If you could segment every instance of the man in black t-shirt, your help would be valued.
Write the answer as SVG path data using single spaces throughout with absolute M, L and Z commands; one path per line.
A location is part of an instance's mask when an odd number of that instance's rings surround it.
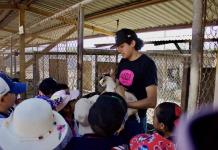
M 146 55 L 139 52 L 143 45 L 143 41 L 137 37 L 136 33 L 132 30 L 128 29 L 120 29 L 116 34 L 116 43 L 113 47 L 117 49 L 117 50 L 123 57 L 119 64 L 116 72 L 116 76 L 117 82 L 130 92 L 135 95 L 138 101 L 134 102 L 129 102 L 127 107 L 131 108 L 138 109 L 140 119 L 139 123 L 135 117 L 136 116 L 129 117 L 126 123 L 125 127 L 124 136 L 129 140 L 133 136 L 137 134 L 146 132 L 146 110 L 149 108 L 153 108 L 156 106 L 157 98 L 157 71 L 156 66 L 153 60 Z

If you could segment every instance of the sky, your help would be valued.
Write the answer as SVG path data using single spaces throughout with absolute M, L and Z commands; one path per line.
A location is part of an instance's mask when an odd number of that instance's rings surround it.
M 192 30 L 190 29 L 181 29 L 179 30 L 158 31 L 152 32 L 137 33 L 138 37 L 142 39 L 144 41 L 160 40 L 169 39 L 189 39 L 191 38 Z M 108 36 L 109 37 L 104 37 L 89 39 L 85 39 L 84 42 L 84 48 L 95 48 L 95 45 L 93 44 L 101 44 L 110 43 L 114 43 L 115 41 L 114 37 Z M 153 44 L 147 44 L 141 49 L 145 51 L 148 50 L 154 50 L 171 49 L 176 49 L 174 45 L 173 44 L 169 44 L 160 46 L 153 46 Z M 106 47 L 103 48 L 109 49 L 110 46 Z M 184 45 L 183 47 L 185 47 Z
M 137 33 L 138 37 L 140 38 L 144 41 L 155 41 L 164 40 L 187 39 L 191 39 L 192 35 L 192 30 L 193 29 L 190 28 L 186 29 L 169 30 L 165 31 L 157 31 L 151 32 Z M 102 44 L 115 43 L 115 38 L 111 36 L 106 36 L 108 37 L 103 37 L 88 39 L 84 39 L 84 47 L 85 49 L 92 48 L 90 49 L 96 48 L 94 44 Z M 154 44 L 147 44 L 143 46 L 141 50 L 143 51 L 154 50 L 175 50 L 177 49 L 174 44 L 168 44 L 157 46 L 152 45 Z M 61 51 L 65 52 L 67 48 L 71 49 L 66 51 L 76 51 L 76 41 L 70 41 L 67 47 L 65 42 L 61 43 L 54 47 L 51 51 L 57 51 L 61 52 Z M 211 27 L 207 27 L 205 32 L 205 36 L 210 37 L 217 37 L 218 31 L 218 26 L 215 26 Z M 40 51 L 44 49 L 47 45 L 43 45 L 37 48 L 35 47 L 31 48 L 27 48 L 27 51 Z M 217 44 L 205 43 L 205 49 L 211 48 L 212 49 L 217 48 Z M 190 47 L 188 43 L 179 43 L 179 45 L 182 50 L 186 50 Z M 101 47 L 98 49 L 110 49 L 111 46 Z

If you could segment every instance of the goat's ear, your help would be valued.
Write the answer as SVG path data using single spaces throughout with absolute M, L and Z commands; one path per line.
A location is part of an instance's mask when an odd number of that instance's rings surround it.
M 113 68 L 111 68 L 110 71 L 110 78 L 111 76 L 114 80 L 115 78 L 115 72 Z

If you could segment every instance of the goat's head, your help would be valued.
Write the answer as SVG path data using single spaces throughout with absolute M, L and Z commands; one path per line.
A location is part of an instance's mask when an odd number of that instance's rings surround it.
M 116 87 L 116 84 L 112 77 L 108 74 L 103 74 L 99 82 L 99 84 L 103 87 L 104 87 L 106 92 L 114 92 Z

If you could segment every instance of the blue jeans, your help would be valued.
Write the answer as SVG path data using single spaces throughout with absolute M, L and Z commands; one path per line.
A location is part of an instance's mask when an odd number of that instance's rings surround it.
M 140 117 L 140 124 L 138 121 L 135 116 L 134 114 L 134 116 L 130 116 L 127 120 L 125 124 L 125 126 L 124 130 L 119 134 L 124 138 L 125 142 L 129 143 L 130 139 L 134 136 L 141 133 L 145 133 L 147 130 L 147 120 L 146 116 L 144 117 Z

